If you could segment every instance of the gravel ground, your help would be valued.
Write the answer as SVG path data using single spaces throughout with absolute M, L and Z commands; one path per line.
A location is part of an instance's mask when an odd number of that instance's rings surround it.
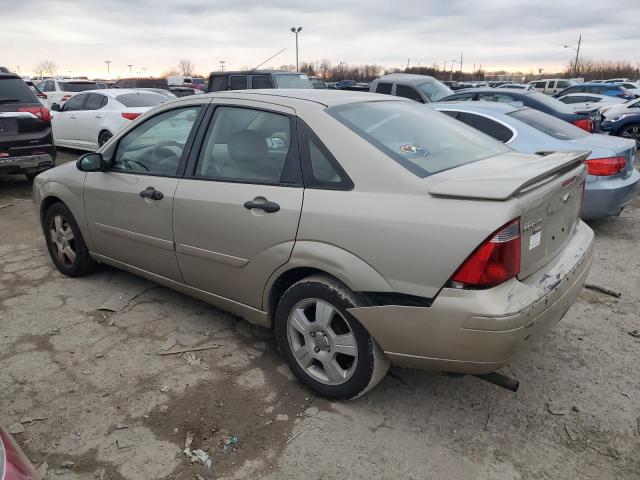
M 470 377 L 451 377 L 433 372 L 393 369 L 378 387 L 357 401 L 336 403 L 317 398 L 294 381 L 276 350 L 270 333 L 203 303 L 109 267 L 84 278 L 73 279 L 60 276 L 51 263 L 32 207 L 30 186 L 22 176 L 0 177 L 0 423 L 24 431 L 15 437 L 47 478 L 88 479 L 234 478 L 299 479 L 538 479 L 640 479 L 640 339 L 628 333 L 640 329 L 638 314 L 640 275 L 640 199 L 616 218 L 592 224 L 597 234 L 597 254 L 589 281 L 623 292 L 620 299 L 585 289 L 562 322 L 532 350 L 504 370 L 522 381 L 516 394 Z M 212 458 L 212 467 L 191 462 L 183 452 L 186 437 L 192 438 L 191 451 L 202 449 Z M 172 350 L 195 345 L 211 347 L 188 355 L 157 355 L 173 343 Z M 97 310 L 104 302 L 123 298 L 122 309 L 112 313 Z M 58 162 L 73 160 L 78 154 L 64 151 Z

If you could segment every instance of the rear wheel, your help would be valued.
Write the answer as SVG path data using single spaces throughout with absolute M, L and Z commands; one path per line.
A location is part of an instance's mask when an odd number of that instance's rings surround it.
M 379 383 L 389 369 L 389 363 L 381 349 L 367 331 L 346 309 L 359 306 L 354 294 L 347 287 L 326 276 L 312 276 L 297 282 L 284 293 L 278 305 L 275 322 L 277 342 L 290 368 L 300 381 L 324 397 L 335 399 L 349 399 L 362 395 Z
M 633 124 L 626 127 L 621 131 L 620 136 L 624 138 L 628 138 L 636 140 L 636 144 L 640 149 L 640 124 Z
M 75 220 L 68 208 L 63 203 L 55 203 L 46 210 L 43 222 L 47 247 L 53 262 L 60 272 L 71 277 L 86 275 L 96 269 L 97 264 L 90 256 L 88 250 Z
M 111 132 L 107 131 L 102 131 L 99 136 L 98 143 L 99 147 L 102 147 L 107 141 L 111 139 L 113 135 Z

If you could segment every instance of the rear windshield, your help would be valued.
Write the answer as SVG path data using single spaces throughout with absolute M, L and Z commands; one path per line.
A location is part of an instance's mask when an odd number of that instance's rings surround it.
M 167 81 L 162 79 L 133 79 L 132 84 L 134 88 L 156 88 L 167 89 L 168 85 Z
M 312 89 L 314 87 L 306 75 L 302 74 L 277 74 L 273 76 L 275 77 L 278 88 Z
M 574 113 L 572 109 L 562 102 L 557 99 L 545 94 L 538 92 L 534 92 L 529 94 L 532 98 L 554 110 L 563 113 Z
M 129 93 L 118 95 L 115 99 L 124 105 L 124 106 L 133 108 L 136 107 L 150 107 L 158 105 L 167 100 L 167 98 L 159 94 L 148 92 L 140 92 L 136 93 Z
M 522 109 L 507 114 L 538 130 L 559 140 L 574 140 L 586 137 L 591 134 L 567 122 L 537 110 L 529 109 Z
M 436 102 L 445 97 L 450 95 L 454 92 L 445 85 L 437 80 L 428 81 L 420 85 L 418 85 L 418 89 L 432 102 Z
M 0 104 L 21 103 L 38 103 L 38 100 L 27 85 L 22 79 L 14 78 L 0 78 Z
M 98 88 L 95 82 L 59 82 L 60 87 L 62 91 L 69 92 L 80 92 L 97 89 Z
M 347 127 L 416 175 L 423 178 L 436 173 L 500 154 L 511 151 L 511 149 L 470 127 L 441 113 L 414 102 L 396 101 L 380 101 L 349 104 L 328 108 L 327 112 Z

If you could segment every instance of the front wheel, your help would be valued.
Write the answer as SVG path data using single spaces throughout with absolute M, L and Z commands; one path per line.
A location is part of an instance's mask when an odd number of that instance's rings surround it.
M 634 139 L 638 148 L 640 148 L 640 124 L 634 124 L 626 127 L 621 131 L 620 136 L 624 138 Z
M 93 271 L 97 266 L 96 262 L 91 258 L 78 226 L 70 210 L 63 203 L 55 203 L 46 210 L 43 223 L 46 242 L 49 253 L 53 262 L 59 271 L 65 275 L 73 277 L 87 274 Z
M 377 385 L 389 369 L 389 362 L 379 346 L 366 330 L 347 310 L 358 305 L 353 292 L 335 280 L 324 276 L 312 276 L 298 282 L 288 289 L 279 301 L 276 313 L 275 325 L 277 342 L 290 368 L 300 381 L 324 397 L 343 400 L 358 397 Z

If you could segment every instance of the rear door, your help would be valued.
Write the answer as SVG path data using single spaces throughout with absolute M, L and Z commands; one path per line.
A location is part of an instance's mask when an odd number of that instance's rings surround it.
M 255 102 L 219 100 L 207 128 L 199 154 L 190 159 L 191 167 L 179 184 L 175 196 L 173 221 L 175 243 L 179 267 L 186 284 L 256 308 L 261 308 L 263 288 L 271 274 L 289 259 L 295 241 L 303 200 L 294 112 L 291 108 Z
M 111 155 L 113 166 L 109 171 L 87 173 L 84 188 L 84 196 L 86 217 L 96 253 L 130 266 L 176 281 L 182 281 L 176 260 L 173 240 L 172 213 L 174 202 L 174 195 L 196 128 L 204 105 L 194 102 L 174 109 L 160 112 L 141 123 L 120 138 Z
M 78 143 L 85 148 L 92 149 L 97 149 L 98 145 L 98 136 L 101 124 L 103 123 L 105 114 L 103 108 L 108 104 L 108 99 L 105 95 L 97 93 L 89 93 L 84 108 L 76 113 L 78 134 Z

